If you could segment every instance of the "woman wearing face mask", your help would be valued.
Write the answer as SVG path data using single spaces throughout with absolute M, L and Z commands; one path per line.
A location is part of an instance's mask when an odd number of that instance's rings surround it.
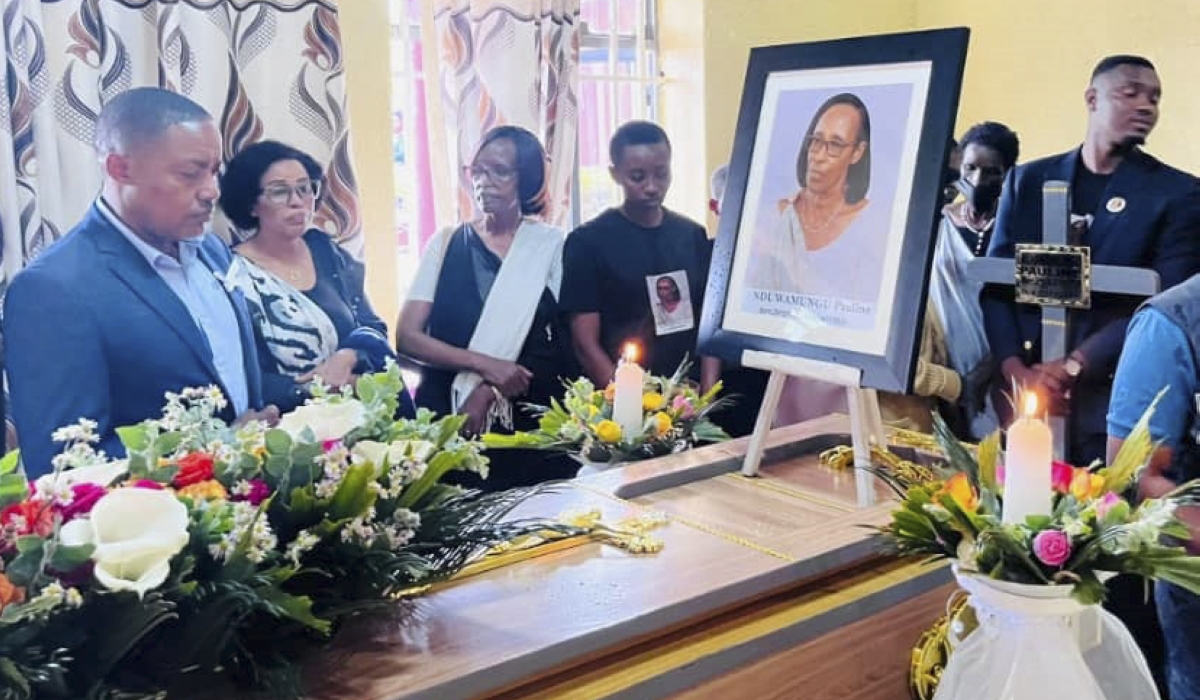
M 1017 135 L 1005 125 L 994 122 L 983 122 L 970 128 L 962 138 L 961 178 L 956 185 L 964 197 L 944 207 L 931 273 L 928 314 L 944 333 L 946 362 L 944 367 L 936 367 L 948 373 L 932 379 L 934 385 L 959 385 L 958 396 L 951 398 L 945 390 L 939 394 L 954 405 L 943 413 L 964 437 L 982 438 L 999 426 L 987 392 L 994 368 L 985 336 L 979 302 L 982 283 L 968 277 L 967 265 L 973 258 L 986 252 L 991 236 L 1004 180 L 1019 158 L 1019 141 Z M 918 381 L 922 371 L 918 366 Z

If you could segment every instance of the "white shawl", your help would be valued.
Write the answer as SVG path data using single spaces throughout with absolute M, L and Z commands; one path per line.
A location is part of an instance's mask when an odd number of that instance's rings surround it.
M 471 351 L 507 361 L 516 361 L 528 335 L 543 291 L 548 287 L 557 300 L 561 284 L 564 235 L 560 229 L 526 218 L 519 227 L 492 285 L 468 347 Z M 468 397 L 483 380 L 481 375 L 464 370 L 455 377 L 451 390 L 451 407 L 457 414 Z M 508 429 L 512 429 L 512 406 L 508 400 L 499 395 L 489 412 L 484 431 L 489 430 L 495 420 Z

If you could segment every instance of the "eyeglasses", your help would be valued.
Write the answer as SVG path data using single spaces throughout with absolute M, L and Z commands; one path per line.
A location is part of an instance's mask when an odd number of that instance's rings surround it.
M 819 149 L 823 150 L 831 157 L 835 158 L 840 157 L 851 144 L 839 141 L 825 140 L 816 136 L 810 136 L 807 140 L 809 154 L 815 154 Z
M 503 166 L 491 167 L 480 165 L 471 165 L 465 169 L 472 181 L 480 180 L 485 177 L 493 183 L 505 182 L 509 181 L 516 176 L 516 170 Z
M 270 203 L 278 205 L 286 205 L 294 194 L 299 200 L 314 199 L 320 194 L 320 181 L 304 181 L 293 186 L 281 183 L 269 185 L 262 190 L 263 197 Z

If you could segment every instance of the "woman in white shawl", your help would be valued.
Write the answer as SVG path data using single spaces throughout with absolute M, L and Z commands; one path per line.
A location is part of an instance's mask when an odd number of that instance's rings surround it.
M 1003 183 L 1019 157 L 1019 139 L 1005 124 L 986 122 L 971 127 L 961 139 L 962 154 L 961 177 L 957 184 L 964 198 L 944 207 L 931 273 L 929 298 L 931 307 L 945 332 L 948 368 L 955 376 L 949 380 L 962 386 L 955 404 L 960 433 L 979 440 L 999 426 L 989 394 L 994 365 L 984 332 L 979 300 L 982 283 L 967 276 L 967 265 L 974 258 L 987 252 Z
M 481 219 L 440 231 L 428 244 L 400 316 L 397 333 L 398 351 L 423 365 L 416 404 L 440 414 L 466 413 L 465 433 L 534 428 L 534 419 L 513 406 L 518 402 L 548 403 L 549 397 L 561 394 L 561 376 L 572 376 L 569 347 L 556 305 L 561 281 L 562 232 L 535 219 L 545 208 L 545 152 L 535 136 L 523 128 L 502 125 L 486 133 L 468 169 Z M 478 483 L 471 474 L 460 477 L 465 485 L 497 490 L 549 479 L 571 477 L 578 468 L 568 458 L 520 450 L 491 451 L 491 470 L 486 483 Z

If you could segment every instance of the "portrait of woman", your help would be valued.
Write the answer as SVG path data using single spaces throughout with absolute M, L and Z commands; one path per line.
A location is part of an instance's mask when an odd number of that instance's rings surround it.
M 775 291 L 833 297 L 870 302 L 875 299 L 878 281 L 846 274 L 847 265 L 861 255 L 872 231 L 854 225 L 871 202 L 868 197 L 871 181 L 871 123 L 868 111 L 861 99 L 850 93 L 840 93 L 828 99 L 819 107 L 809 124 L 796 159 L 795 170 L 799 190 L 794 196 L 779 202 L 775 219 L 756 243 L 756 255 L 749 268 L 747 282 L 750 287 Z

